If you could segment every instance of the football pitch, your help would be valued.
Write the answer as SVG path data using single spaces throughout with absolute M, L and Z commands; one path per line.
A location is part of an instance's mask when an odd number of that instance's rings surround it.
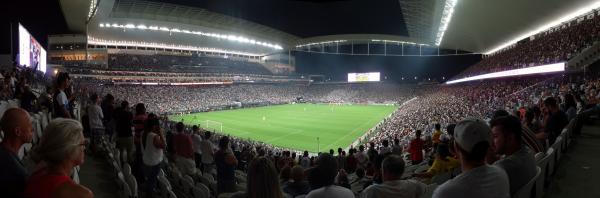
M 245 139 L 249 139 L 262 142 L 280 147 L 298 150 L 308 150 L 309 152 L 328 151 L 329 149 L 346 148 L 356 140 L 395 110 L 397 106 L 387 105 L 340 105 L 318 104 L 288 104 L 281 105 L 209 112 L 181 115 L 173 115 L 168 118 L 174 121 L 183 121 L 187 125 L 199 125 L 203 128 L 218 132 Z

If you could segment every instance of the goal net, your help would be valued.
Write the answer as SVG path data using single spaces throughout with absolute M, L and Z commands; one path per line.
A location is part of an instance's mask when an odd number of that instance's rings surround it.
M 206 120 L 201 122 L 201 127 L 207 130 L 218 133 L 222 133 L 223 131 L 223 124 L 220 122 L 208 120 Z

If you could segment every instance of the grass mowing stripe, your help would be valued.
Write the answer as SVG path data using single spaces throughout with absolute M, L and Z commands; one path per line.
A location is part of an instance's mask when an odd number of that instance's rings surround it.
M 169 118 L 177 122 L 183 119 L 186 124 L 199 124 L 206 120 L 212 120 L 223 124 L 223 132 L 234 136 L 263 142 L 282 147 L 317 152 L 317 143 L 316 138 L 318 136 L 322 151 L 340 147 L 345 148 L 385 117 L 395 110 L 396 106 L 368 105 L 350 105 L 334 106 L 318 104 L 294 104 L 292 105 L 282 105 L 201 113 L 184 115 L 174 115 Z

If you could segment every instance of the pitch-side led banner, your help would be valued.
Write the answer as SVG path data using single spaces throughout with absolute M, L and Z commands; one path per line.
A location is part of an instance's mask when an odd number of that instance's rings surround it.
M 526 68 L 510 70 L 479 75 L 460 79 L 449 81 L 445 84 L 452 84 L 470 81 L 486 79 L 503 77 L 516 76 L 534 74 L 538 74 L 556 72 L 560 72 L 565 70 L 565 64 L 564 62 L 558 63 L 546 65 L 530 67 Z
M 348 82 L 376 82 L 380 81 L 380 72 L 372 72 L 368 73 L 348 73 Z

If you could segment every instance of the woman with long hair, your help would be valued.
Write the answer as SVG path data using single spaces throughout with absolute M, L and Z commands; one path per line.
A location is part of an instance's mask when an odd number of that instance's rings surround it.
M 235 194 L 232 198 L 241 198 L 245 197 L 250 198 L 282 198 L 284 197 L 283 193 L 281 189 L 277 171 L 274 164 L 268 159 L 264 157 L 260 157 L 255 159 L 249 164 L 247 176 L 247 192 Z

